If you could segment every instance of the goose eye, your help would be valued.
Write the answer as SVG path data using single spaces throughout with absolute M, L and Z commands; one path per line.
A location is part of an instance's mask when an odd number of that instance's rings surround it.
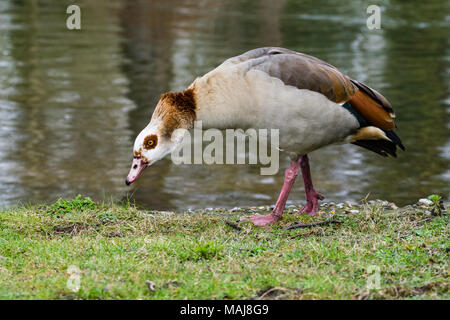
M 156 147 L 158 139 L 156 135 L 148 135 L 144 140 L 144 147 L 147 149 L 152 149 Z

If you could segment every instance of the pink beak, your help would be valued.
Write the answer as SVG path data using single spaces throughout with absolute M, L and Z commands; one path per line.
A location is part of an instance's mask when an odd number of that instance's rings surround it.
M 141 157 L 134 157 L 133 159 L 131 168 L 129 173 L 125 181 L 126 185 L 130 185 L 132 183 L 140 176 L 143 171 L 149 164 L 149 163 L 144 161 Z

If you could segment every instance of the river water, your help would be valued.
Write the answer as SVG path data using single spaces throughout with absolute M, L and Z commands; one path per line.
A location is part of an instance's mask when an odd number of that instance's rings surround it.
M 181 89 L 228 58 L 253 48 L 265 46 L 282 46 L 316 56 L 336 66 L 353 78 L 366 83 L 384 94 L 391 102 L 397 114 L 398 132 L 407 148 L 397 159 L 387 159 L 352 145 L 331 146 L 310 154 L 312 173 L 316 188 L 330 200 L 338 201 L 382 198 L 404 205 L 435 192 L 448 199 L 450 175 L 449 76 L 449 1 L 382 1 L 381 30 L 369 30 L 366 25 L 368 1 L 356 1 L 346 4 L 341 1 L 224 1 L 220 0 L 128 1 L 74 1 L 2 0 L 0 7 L 0 205 L 4 207 L 18 203 L 35 203 L 53 201 L 59 197 L 71 197 L 79 193 L 100 200 L 132 198 L 139 206 L 156 209 L 174 209 L 273 204 L 283 183 L 283 170 L 290 161 L 281 157 L 281 169 L 277 176 L 260 176 L 258 166 L 232 165 L 173 165 L 168 157 L 154 165 L 130 188 L 123 183 L 130 166 L 134 138 L 147 123 L 161 93 Z M 67 30 L 66 25 L 66 7 L 71 4 L 81 5 L 81 30 Z M 299 180 L 290 198 L 293 204 L 304 202 L 303 184 Z

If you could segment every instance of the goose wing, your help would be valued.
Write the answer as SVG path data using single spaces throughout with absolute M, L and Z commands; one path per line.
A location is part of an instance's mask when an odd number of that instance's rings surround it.
M 395 126 L 393 119 L 395 116 L 392 107 L 385 97 L 376 91 L 361 83 L 348 77 L 335 67 L 317 58 L 287 49 L 275 47 L 266 47 L 252 50 L 238 56 L 228 59 L 220 67 L 226 67 L 239 64 L 244 68 L 249 70 L 254 69 L 262 71 L 273 77 L 280 79 L 287 85 L 293 86 L 299 89 L 306 89 L 317 92 L 322 94 L 335 103 L 342 104 L 348 101 L 352 108 L 364 118 L 368 125 L 372 125 L 384 130 L 393 130 Z

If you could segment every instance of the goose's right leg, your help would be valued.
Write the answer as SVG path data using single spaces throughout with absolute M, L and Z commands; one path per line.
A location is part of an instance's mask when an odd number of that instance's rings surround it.
M 268 215 L 258 216 L 253 216 L 247 219 L 241 219 L 245 221 L 251 220 L 256 226 L 263 226 L 275 223 L 281 219 L 288 197 L 299 171 L 300 164 L 299 161 L 291 161 L 290 167 L 285 171 L 285 178 L 284 183 L 282 189 L 272 213 Z

